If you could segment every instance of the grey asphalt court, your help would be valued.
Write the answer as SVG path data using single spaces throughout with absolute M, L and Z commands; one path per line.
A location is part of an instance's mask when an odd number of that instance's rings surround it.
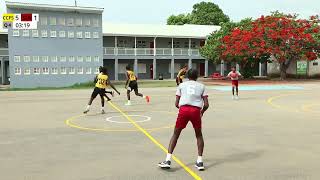
M 195 179 L 179 163 L 173 162 L 171 170 L 162 170 L 157 167 L 157 163 L 164 160 L 166 154 L 163 150 L 140 131 L 121 114 L 107 103 L 105 109 L 107 113 L 103 115 L 98 113 L 100 109 L 100 99 L 96 99 L 92 108 L 88 115 L 82 116 L 82 112 L 91 94 L 92 89 L 80 90 L 13 91 L 0 91 L 0 180 L 190 180 Z M 320 101 L 320 83 L 291 85 L 302 88 L 273 90 L 268 89 L 244 91 L 240 92 L 240 100 L 232 100 L 230 91 L 223 91 L 213 87 L 207 87 L 209 95 L 210 107 L 203 118 L 203 132 L 205 140 L 204 162 L 206 167 L 205 171 L 199 172 L 193 167 L 197 156 L 196 140 L 191 124 L 183 131 L 174 153 L 181 161 L 187 167 L 198 176 L 205 180 L 320 180 Z M 121 96 L 115 96 L 111 101 L 140 126 L 146 130 L 154 139 L 166 148 L 172 134 L 177 112 L 174 106 L 175 96 L 175 88 L 145 88 L 140 90 L 144 94 L 151 96 L 151 103 L 147 104 L 142 98 L 132 96 L 132 106 L 125 106 L 125 90 L 121 89 Z M 65 124 L 68 119 L 69 125 Z

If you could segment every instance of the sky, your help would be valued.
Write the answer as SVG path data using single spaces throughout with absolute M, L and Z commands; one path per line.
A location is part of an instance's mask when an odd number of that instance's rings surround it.
M 193 4 L 203 1 L 204 0 L 77 0 L 78 6 L 100 7 L 104 8 L 103 19 L 106 22 L 118 23 L 147 24 L 165 24 L 167 17 L 173 14 L 177 14 L 191 12 Z M 254 18 L 269 14 L 272 11 L 278 10 L 282 12 L 291 13 L 298 13 L 304 18 L 317 14 L 320 14 L 320 0 L 214 0 L 213 2 L 219 5 L 222 10 L 234 21 L 239 21 L 244 18 L 248 17 L 252 17 Z M 74 0 L 12 0 L 18 2 L 42 3 L 49 4 L 53 4 L 74 5 Z M 5 4 L 4 0 L 0 0 L 0 12 L 1 14 L 5 13 Z

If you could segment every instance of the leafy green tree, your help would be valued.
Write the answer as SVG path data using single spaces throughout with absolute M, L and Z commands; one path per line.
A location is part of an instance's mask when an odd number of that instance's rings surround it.
M 175 15 L 171 15 L 167 20 L 167 24 L 170 25 L 178 25 L 189 24 L 208 25 L 219 25 L 222 23 L 229 22 L 229 17 L 223 13 L 223 12 L 219 7 L 219 6 L 211 2 L 202 2 L 195 4 L 191 13 Z

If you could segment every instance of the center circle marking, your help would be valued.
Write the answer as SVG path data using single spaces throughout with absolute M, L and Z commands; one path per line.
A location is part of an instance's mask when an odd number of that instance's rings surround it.
M 113 123 L 126 124 L 130 124 L 132 123 L 127 121 L 125 122 L 111 120 L 114 118 L 122 117 L 124 116 L 109 116 L 111 117 L 107 117 L 106 120 L 107 121 Z M 146 122 L 151 120 L 151 117 L 142 115 L 128 115 L 126 116 L 133 117 L 141 117 L 145 118 L 145 119 L 137 121 L 134 121 L 138 123 Z

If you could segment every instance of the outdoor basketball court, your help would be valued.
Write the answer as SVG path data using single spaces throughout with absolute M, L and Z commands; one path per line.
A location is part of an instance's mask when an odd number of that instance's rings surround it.
M 1 179 L 8 180 L 129 180 L 171 180 L 204 179 L 211 180 L 215 179 L 224 180 L 316 180 L 320 179 L 319 165 L 320 159 L 320 129 L 320 104 L 319 83 L 305 84 L 244 86 L 240 90 L 240 100 L 232 100 L 229 87 L 213 86 L 208 86 L 210 106 L 203 119 L 203 132 L 205 140 L 204 160 L 206 171 L 198 172 L 194 166 L 197 155 L 196 141 L 191 124 L 183 131 L 174 153 L 179 160 L 179 164 L 173 160 L 171 170 L 161 170 L 156 164 L 163 161 L 166 155 L 162 148 L 166 149 L 173 131 L 177 110 L 174 106 L 175 94 L 175 88 L 146 88 L 139 91 L 151 96 L 151 104 L 146 104 L 143 99 L 133 96 L 132 101 L 133 106 L 124 106 L 125 100 L 125 90 L 121 89 L 121 95 L 113 98 L 112 104 L 107 103 L 104 115 L 99 114 L 100 101 L 98 97 L 94 102 L 94 106 L 87 116 L 81 114 L 93 89 L 81 90 L 65 90 L 0 92 L 0 119 L 1 123 L 0 138 L 0 159 Z

